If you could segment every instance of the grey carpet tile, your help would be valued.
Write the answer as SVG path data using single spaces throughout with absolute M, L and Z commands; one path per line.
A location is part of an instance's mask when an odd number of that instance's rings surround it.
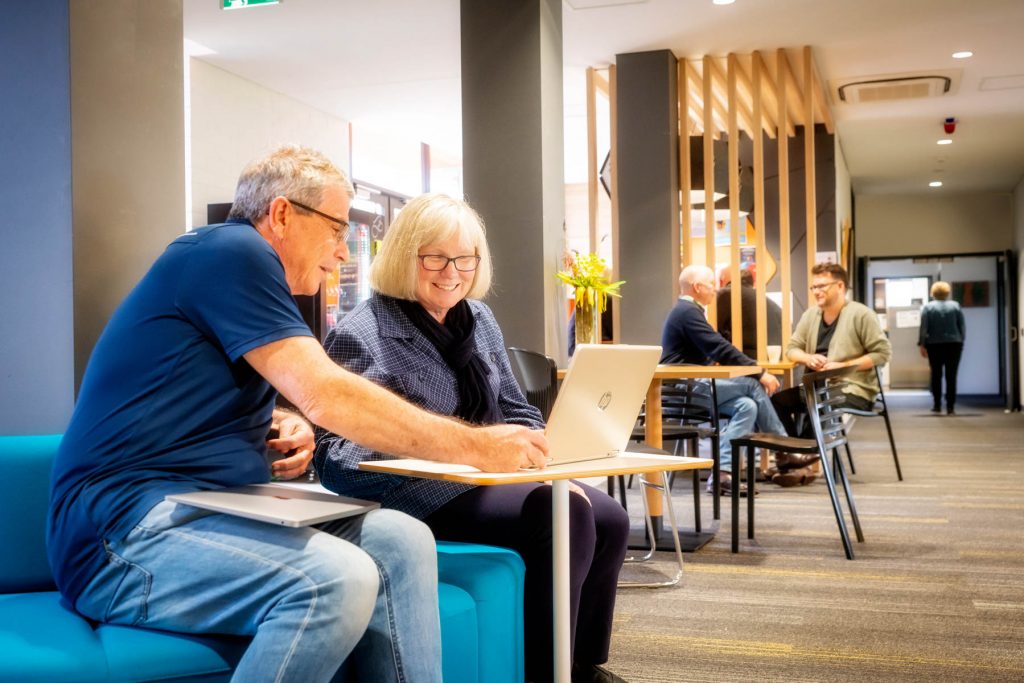
M 746 539 L 745 501 L 741 502 L 741 553 L 729 553 L 729 504 L 724 500 L 721 523 L 711 521 L 710 496 L 701 495 L 704 526 L 717 531 L 715 539 L 698 552 L 686 554 L 683 585 L 667 590 L 619 590 L 609 668 L 629 681 L 657 683 L 691 681 L 871 681 L 1024 681 L 1024 416 L 966 404 L 957 417 L 931 416 L 928 396 L 892 394 L 890 404 L 905 482 L 897 481 L 882 419 L 861 419 L 850 434 L 857 474 L 850 476 L 866 542 L 855 544 L 856 560 L 846 561 L 823 479 L 805 487 L 783 489 L 768 483 L 758 483 L 756 540 Z M 672 572 L 674 555 L 659 551 L 649 566 L 627 565 L 622 578 L 642 579 Z M 676 514 L 684 527 L 692 526 L 692 498 L 688 481 L 678 481 L 675 493 Z M 629 492 L 630 514 L 639 525 L 640 496 L 636 488 Z

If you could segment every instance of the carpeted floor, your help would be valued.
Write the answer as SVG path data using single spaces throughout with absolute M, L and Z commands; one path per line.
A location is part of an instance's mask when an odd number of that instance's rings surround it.
M 685 554 L 686 570 L 681 587 L 655 590 L 620 589 L 608 668 L 632 682 L 723 681 L 1024 681 L 1024 416 L 989 407 L 962 406 L 955 417 L 928 413 L 930 397 L 922 393 L 894 394 L 889 398 L 905 481 L 897 481 L 882 419 L 860 419 L 850 435 L 857 471 L 852 480 L 866 542 L 855 544 L 856 560 L 845 559 L 823 479 L 800 489 L 759 484 L 757 540 L 747 541 L 742 521 L 740 554 L 729 552 L 729 510 L 723 499 L 722 526 L 714 540 L 698 552 Z M 692 524 L 692 499 L 685 484 L 676 488 L 676 509 L 683 526 Z M 625 567 L 622 578 L 649 578 L 651 570 L 633 565 Z M 659 552 L 656 566 L 670 572 L 674 555 Z M 639 494 L 633 489 L 630 502 L 631 514 L 639 515 Z M 704 496 L 704 520 L 711 520 L 710 496 Z

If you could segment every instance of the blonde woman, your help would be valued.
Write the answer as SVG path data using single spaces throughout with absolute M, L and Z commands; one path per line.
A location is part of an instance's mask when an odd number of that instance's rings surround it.
M 481 300 L 491 286 L 491 260 L 480 217 L 465 202 L 440 194 L 425 194 L 410 201 L 390 227 L 369 275 L 373 294 L 341 321 L 324 342 L 329 355 L 348 369 L 374 381 L 425 409 L 476 424 L 512 424 L 543 429 L 541 413 L 526 401 L 511 372 L 502 334 L 490 309 Z M 527 680 L 550 680 L 552 669 L 551 487 L 541 483 L 475 487 L 461 484 L 358 471 L 358 462 L 392 457 L 362 447 L 341 436 L 319 430 L 314 463 L 324 485 L 340 494 L 375 500 L 423 520 L 440 540 L 483 543 L 511 548 L 522 556 L 526 565 L 524 620 Z M 570 595 L 573 642 L 573 681 L 622 681 L 599 665 L 607 661 L 617 580 L 626 550 L 629 521 L 624 509 L 605 493 L 574 481 L 570 498 Z M 465 453 L 459 461 L 496 471 L 515 471 L 517 463 L 475 463 L 473 453 Z

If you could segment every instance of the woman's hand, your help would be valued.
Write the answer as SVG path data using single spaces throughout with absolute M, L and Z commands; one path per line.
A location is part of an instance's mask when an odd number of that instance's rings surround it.
M 547 441 L 542 431 L 529 429 L 520 425 L 500 424 L 486 427 L 474 428 L 472 432 L 476 445 L 466 459 L 466 463 L 486 472 L 513 472 L 525 467 L 545 468 L 548 452 Z
M 293 479 L 305 473 L 313 456 L 314 436 L 312 428 L 301 416 L 281 410 L 275 410 L 271 427 L 271 433 L 276 432 L 276 437 L 267 439 L 268 447 L 287 456 L 271 463 L 271 474 L 277 479 Z

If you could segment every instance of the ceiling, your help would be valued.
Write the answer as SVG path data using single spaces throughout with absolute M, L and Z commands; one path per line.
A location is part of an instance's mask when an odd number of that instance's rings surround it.
M 716 6 L 709 0 L 564 0 L 563 9 L 565 110 L 567 150 L 585 133 L 584 68 L 612 64 L 617 53 L 670 48 L 679 58 L 812 46 L 822 82 L 909 72 L 959 70 L 960 83 L 952 92 L 937 97 L 862 104 L 831 103 L 836 128 L 856 194 L 1012 191 L 1024 174 L 1024 0 L 736 0 L 734 5 Z M 459 0 L 282 0 L 281 5 L 232 11 L 220 11 L 218 0 L 184 0 L 184 37 L 214 51 L 200 59 L 354 123 L 392 131 L 457 155 L 461 149 Z M 958 121 L 950 146 L 938 146 L 947 116 Z M 576 175 L 576 152 L 567 154 L 566 178 Z M 975 56 L 965 60 L 952 59 L 952 52 L 971 49 Z M 942 188 L 928 188 L 931 180 L 942 180 Z

